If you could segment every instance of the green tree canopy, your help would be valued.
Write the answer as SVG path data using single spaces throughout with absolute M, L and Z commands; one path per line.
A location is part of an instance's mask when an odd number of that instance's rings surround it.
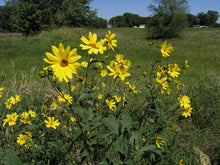
M 150 5 L 149 8 L 153 12 L 154 16 L 153 16 L 151 21 L 150 22 L 148 30 L 148 37 L 151 38 L 165 38 L 178 37 L 181 31 L 186 27 L 187 23 L 187 18 L 185 13 L 188 11 L 188 2 L 185 0 L 154 0 L 154 2 L 158 5 Z

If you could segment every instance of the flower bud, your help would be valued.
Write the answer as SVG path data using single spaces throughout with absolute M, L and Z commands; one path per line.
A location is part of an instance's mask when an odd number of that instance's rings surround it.
M 39 71 L 38 75 L 42 78 L 46 77 L 46 71 L 42 70 L 40 71 Z
M 53 71 L 52 67 L 48 67 L 47 70 L 49 73 Z

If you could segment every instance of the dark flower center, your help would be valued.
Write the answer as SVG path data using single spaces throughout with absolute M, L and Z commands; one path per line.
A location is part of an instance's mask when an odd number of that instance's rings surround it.
M 68 65 L 68 61 L 64 59 L 63 59 L 60 64 L 63 68 L 64 67 Z

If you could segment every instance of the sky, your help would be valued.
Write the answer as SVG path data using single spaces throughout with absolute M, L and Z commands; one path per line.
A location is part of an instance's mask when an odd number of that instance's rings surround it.
M 151 16 L 151 11 L 146 7 L 149 6 L 152 2 L 152 0 L 92 0 L 90 7 L 97 10 L 97 16 L 108 20 L 112 17 L 119 15 L 123 15 L 126 12 L 131 12 L 129 13 L 137 14 L 144 17 Z M 220 0 L 188 0 L 189 10 L 190 14 L 196 15 L 201 12 L 202 12 L 206 13 L 208 10 L 212 10 L 216 11 L 220 13 Z M 0 5 L 4 5 L 4 0 L 0 0 Z M 220 17 L 217 22 L 220 23 Z

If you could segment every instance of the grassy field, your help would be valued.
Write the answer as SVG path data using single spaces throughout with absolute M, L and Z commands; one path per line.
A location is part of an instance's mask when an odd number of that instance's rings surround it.
M 193 113 L 191 118 L 180 126 L 180 130 L 182 130 L 183 146 L 191 145 L 195 146 L 208 156 L 211 162 L 217 164 L 220 156 L 220 142 L 219 138 L 220 134 L 220 76 L 220 29 L 187 29 L 182 33 L 181 38 L 167 40 L 173 45 L 175 51 L 172 55 L 172 60 L 176 63 L 183 64 L 187 59 L 190 67 L 185 75 L 181 79 L 185 84 L 187 88 L 187 93 L 191 96 L 192 100 Z M 26 37 L 16 34 L 0 33 L 0 87 L 4 87 L 5 95 L 20 93 L 23 88 L 28 88 L 30 93 L 37 93 L 42 91 L 45 86 L 44 81 L 39 78 L 38 73 L 45 65 L 43 61 L 45 57 L 45 52 L 51 52 L 51 45 L 57 46 L 61 42 L 65 47 L 69 44 L 71 48 L 78 48 L 78 55 L 83 54 L 82 49 L 77 47 L 81 44 L 80 38 L 83 34 L 86 38 L 90 29 L 72 28 L 74 29 L 64 28 L 63 29 L 53 30 L 49 32 L 44 32 L 34 37 Z M 132 69 L 131 73 L 134 73 L 133 79 L 139 80 L 143 72 L 150 72 L 151 66 L 154 61 L 161 58 L 160 49 L 162 40 L 148 40 L 146 38 L 146 33 L 145 29 L 123 28 L 119 29 L 111 29 L 111 32 L 116 34 L 116 38 L 119 42 L 115 52 L 122 54 L 132 62 Z M 90 30 L 102 38 L 107 32 L 106 28 L 101 30 Z M 150 41 L 153 43 L 150 47 L 149 43 Z

